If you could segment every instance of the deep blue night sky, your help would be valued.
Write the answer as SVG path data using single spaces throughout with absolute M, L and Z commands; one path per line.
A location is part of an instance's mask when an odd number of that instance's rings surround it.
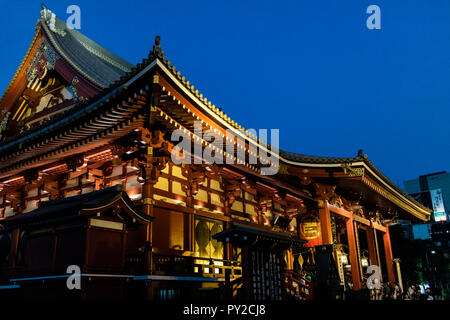
M 156 1 L 97 1 L 72 0 L 68 1 L 43 1 L 62 20 L 67 20 L 66 8 L 73 3 L 81 7 L 81 32 L 133 64 L 140 62 L 152 48 L 155 35 L 160 35 L 163 49 L 167 57 L 200 92 L 245 128 L 279 128 L 281 149 L 299 153 L 328 156 L 355 156 L 360 148 L 376 166 L 395 183 L 402 187 L 404 180 L 415 178 L 419 175 L 449 169 L 450 148 L 448 122 L 450 116 L 450 1 L 438 0 L 403 1 L 399 0 L 311 1 Z M 41 1 L 0 1 L 1 44 L 0 57 L 0 92 L 4 91 L 21 61 L 32 39 Z M 376 3 L 381 9 L 381 30 L 368 30 L 366 26 L 366 7 Z

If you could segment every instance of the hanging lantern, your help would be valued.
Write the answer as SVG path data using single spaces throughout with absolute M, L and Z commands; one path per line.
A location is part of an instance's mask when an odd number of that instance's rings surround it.
M 361 259 L 361 263 L 362 267 L 368 267 L 369 263 L 368 265 L 368 259 L 364 257 Z

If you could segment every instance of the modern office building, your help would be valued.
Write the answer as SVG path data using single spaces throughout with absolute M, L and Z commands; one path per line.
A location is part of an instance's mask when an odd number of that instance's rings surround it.
M 415 239 L 432 239 L 436 246 L 449 246 L 450 236 L 449 211 L 450 213 L 450 173 L 443 171 L 435 173 L 423 175 L 416 179 L 409 180 L 404 182 L 404 191 L 426 206 L 433 209 L 432 217 L 429 223 L 425 223 L 413 224 L 412 227 Z

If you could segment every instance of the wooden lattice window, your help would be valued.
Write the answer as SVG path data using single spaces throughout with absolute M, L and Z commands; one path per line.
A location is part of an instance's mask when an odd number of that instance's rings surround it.
M 222 231 L 223 231 L 223 222 L 197 217 L 196 216 L 195 223 L 194 235 L 195 243 L 195 250 L 199 255 L 199 257 L 204 258 L 223 259 L 224 255 L 224 250 L 223 243 L 216 240 L 212 238 L 212 236 Z

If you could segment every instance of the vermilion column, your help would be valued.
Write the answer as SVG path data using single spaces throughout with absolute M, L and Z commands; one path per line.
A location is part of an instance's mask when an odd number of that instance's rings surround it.
M 346 225 L 347 235 L 349 250 L 351 269 L 352 273 L 353 287 L 354 290 L 358 290 L 361 289 L 361 286 L 359 270 L 359 265 L 356 245 L 355 240 L 355 234 L 353 220 L 352 218 L 346 220 Z
M 383 273 L 381 269 L 382 269 L 380 253 L 378 241 L 377 229 L 373 228 L 374 238 L 376 252 L 377 262 L 378 262 L 377 265 L 379 266 L 380 270 L 380 282 L 382 283 L 384 282 L 383 277 Z
M 15 267 L 16 258 L 17 256 L 18 246 L 20 231 L 19 229 L 15 229 L 12 231 L 11 240 L 10 255 L 9 259 L 9 263 L 11 270 L 12 271 Z
M 242 284 L 243 296 L 244 300 L 250 300 L 252 295 L 251 281 L 250 276 L 250 267 L 251 269 L 250 263 L 248 245 L 243 245 L 241 249 L 241 255 L 242 277 L 243 279 Z
M 224 270 L 225 276 L 225 285 L 227 289 L 225 291 L 225 299 L 227 299 L 231 300 L 233 295 L 233 291 L 231 285 L 230 287 L 231 275 L 231 270 L 228 268 Z M 230 263 L 228 264 L 223 264 L 226 266 L 231 266 L 233 262 L 231 261 L 233 260 L 232 249 L 231 243 L 225 241 L 224 246 L 224 260 L 230 261 Z M 226 222 L 226 226 L 225 229 L 229 229 L 230 227 L 230 222 Z M 194 246 L 193 246 L 191 251 L 194 251 Z
M 152 223 L 148 223 L 146 227 L 146 233 L 145 256 L 145 269 L 147 273 L 151 274 L 153 269 L 152 252 Z M 153 216 L 152 193 L 152 188 L 153 184 L 146 180 L 143 186 L 142 194 L 145 214 L 149 216 Z
M 322 240 L 322 244 L 325 245 L 333 244 L 332 230 L 331 227 L 331 218 L 327 203 L 325 203 L 325 207 L 320 209 L 319 210 L 319 216 L 321 227 Z
M 375 238 L 374 230 L 370 227 L 369 226 L 366 230 L 366 234 L 368 243 L 369 259 L 370 265 L 378 265 L 377 260 L 377 254 L 376 250 L 375 241 L 374 236 Z
M 391 244 L 389 231 L 389 227 L 387 225 L 386 227 L 386 231 L 383 236 L 384 247 L 385 251 L 385 256 L 387 271 L 388 276 L 388 280 L 390 283 L 394 283 L 395 281 L 394 269 L 393 262 L 393 257 Z

